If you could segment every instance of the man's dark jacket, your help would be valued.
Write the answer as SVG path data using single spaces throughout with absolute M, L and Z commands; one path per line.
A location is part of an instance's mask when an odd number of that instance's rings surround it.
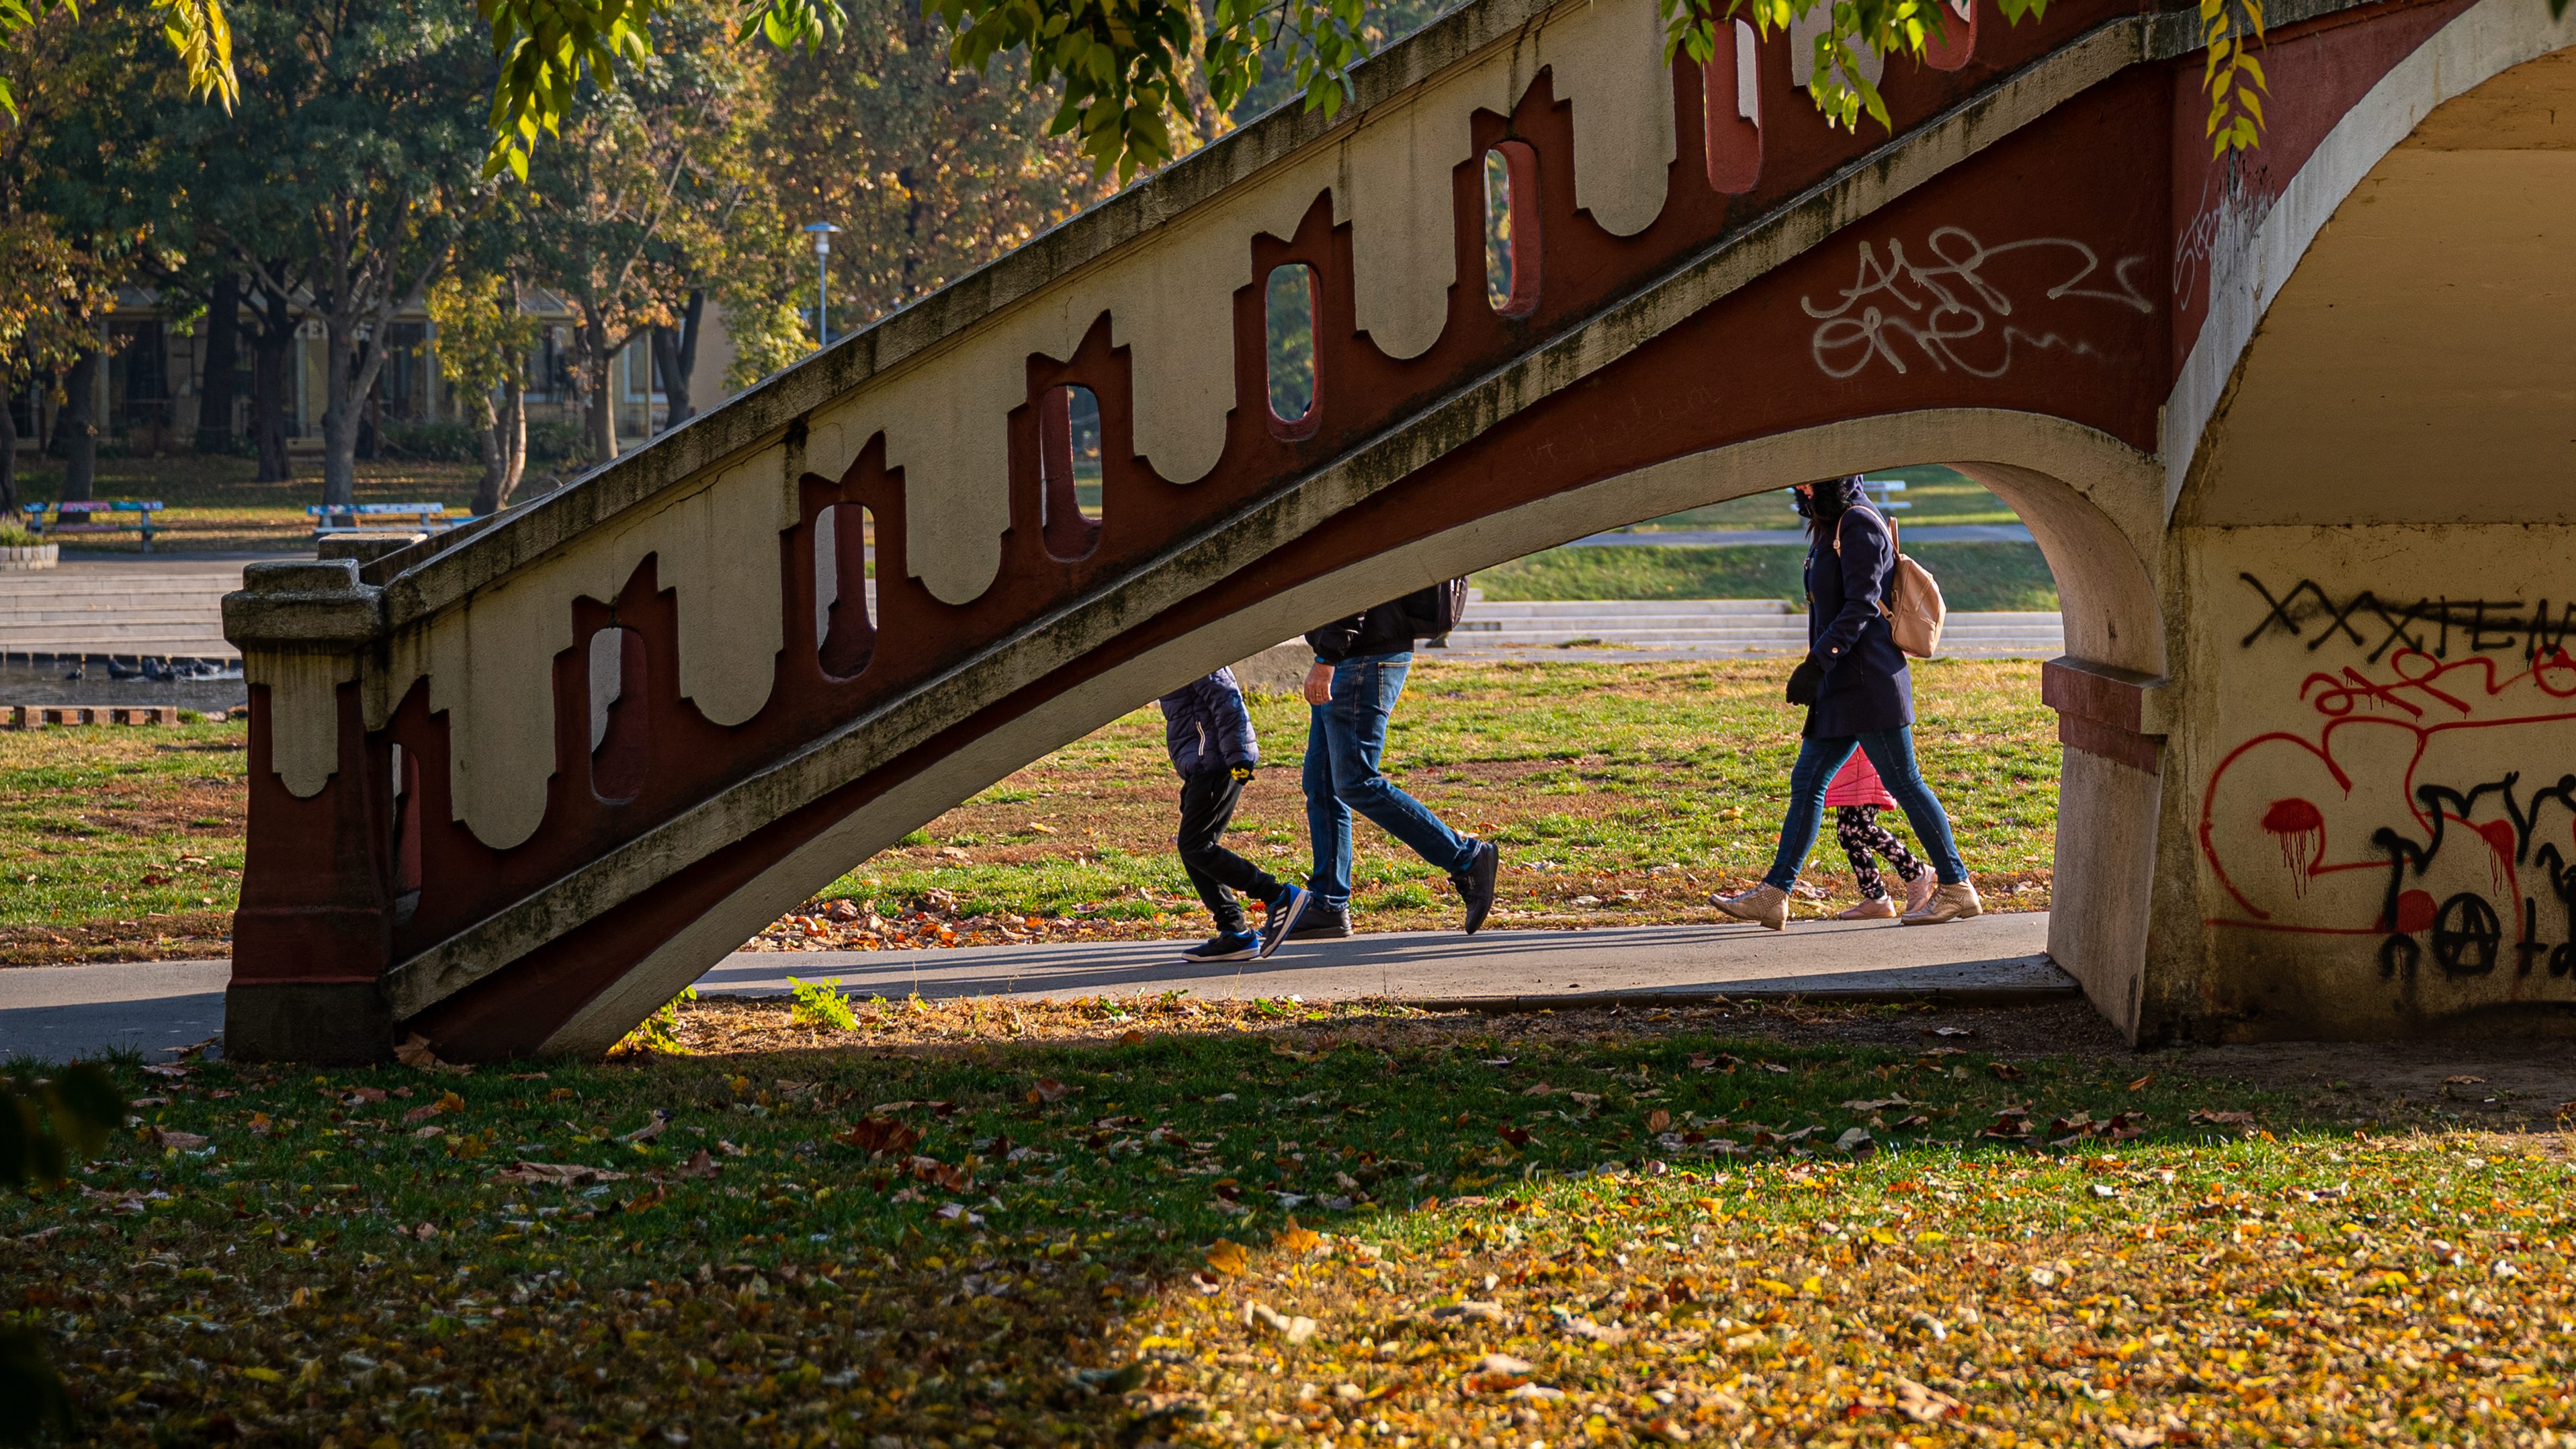
M 1350 659 L 1411 652 L 1415 644 L 1414 625 L 1405 615 L 1400 598 L 1320 627 L 1304 636 L 1319 660 L 1336 664 Z

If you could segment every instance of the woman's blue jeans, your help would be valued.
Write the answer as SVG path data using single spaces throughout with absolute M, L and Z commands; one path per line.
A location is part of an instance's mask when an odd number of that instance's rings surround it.
M 1944 810 L 1922 778 L 1915 759 L 1909 726 L 1893 730 L 1804 740 L 1791 777 L 1790 796 L 1777 853 L 1764 882 L 1784 890 L 1792 886 L 1819 833 L 1828 785 L 1856 747 L 1864 751 L 1888 792 L 1902 808 L 1941 884 L 1957 884 L 1967 878 Z
M 1344 909 L 1352 893 L 1352 812 L 1366 816 L 1437 868 L 1456 876 L 1474 859 L 1475 846 L 1379 771 L 1388 723 L 1410 667 L 1410 653 L 1350 658 L 1333 666 L 1331 704 L 1312 707 L 1302 779 L 1314 858 L 1310 889 L 1321 904 Z

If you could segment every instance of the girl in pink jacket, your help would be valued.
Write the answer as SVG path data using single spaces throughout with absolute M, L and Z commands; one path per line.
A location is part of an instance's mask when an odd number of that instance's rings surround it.
M 1828 785 L 1824 803 L 1837 809 L 1837 837 L 1850 858 L 1862 899 L 1833 918 L 1846 920 L 1891 919 L 1922 906 L 1936 886 L 1934 873 L 1876 821 L 1878 810 L 1896 805 L 1863 751 L 1855 750 Z M 1887 860 L 1907 889 L 1907 904 L 1900 908 L 1890 899 L 1878 872 L 1872 852 Z

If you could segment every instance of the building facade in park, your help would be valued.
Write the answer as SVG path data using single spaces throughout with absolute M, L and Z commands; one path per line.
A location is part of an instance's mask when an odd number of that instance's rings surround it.
M 106 351 L 89 381 L 89 412 L 104 447 L 126 455 L 154 456 L 193 449 L 208 396 L 209 327 L 201 310 L 192 317 L 147 289 L 123 289 L 101 332 Z M 479 414 L 440 371 L 437 327 L 420 308 L 400 314 L 389 330 L 387 360 L 367 398 L 368 421 L 360 440 L 361 457 L 470 456 Z M 574 360 L 575 318 L 570 307 L 539 291 L 524 306 L 541 324 L 526 369 L 530 425 L 540 445 L 554 431 L 569 448 L 578 437 L 584 402 Z M 285 360 L 279 403 L 289 453 L 319 452 L 327 393 L 327 345 L 322 322 L 310 318 L 298 323 Z M 609 370 L 620 439 L 646 438 L 668 425 L 669 389 L 654 365 L 650 337 L 638 336 L 617 354 Z M 8 399 L 16 445 L 23 455 L 52 447 L 68 400 L 59 378 L 25 387 Z M 718 307 L 707 306 L 686 392 L 701 411 L 722 398 L 733 353 Z M 226 434 L 249 447 L 258 395 L 251 337 L 256 321 L 245 304 L 233 370 Z

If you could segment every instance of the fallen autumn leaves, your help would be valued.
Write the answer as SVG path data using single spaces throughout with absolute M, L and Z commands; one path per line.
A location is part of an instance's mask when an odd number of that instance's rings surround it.
M 1781 1012 L 1467 1018 L 1156 1002 L 1022 1009 L 1016 1028 L 961 1007 L 902 1014 L 908 1036 L 841 1050 L 513 1070 L 299 1073 L 205 1065 L 155 1077 L 146 1122 L 74 1191 L 0 1209 L 11 1304 L 49 1334 L 101 1442 L 237 1437 L 407 1448 L 457 1438 L 879 1445 L 1326 1441 L 1519 1446 L 1592 1442 L 2222 1443 L 2412 1438 L 2530 1444 L 2571 1429 L 2568 1169 L 2554 1135 L 2321 1131 L 2280 1098 L 2118 1059 L 2023 1058 L 2007 1083 L 1976 1053 L 1816 1045 L 1833 1013 L 1799 1017 L 1808 1045 L 1780 1039 Z M 1887 1013 L 1849 1013 L 1884 1038 Z

